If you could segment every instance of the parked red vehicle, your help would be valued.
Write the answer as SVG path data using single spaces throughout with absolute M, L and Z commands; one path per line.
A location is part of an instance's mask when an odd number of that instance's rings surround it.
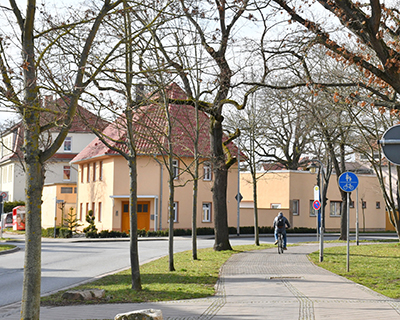
M 25 206 L 18 206 L 14 208 L 13 209 L 13 214 L 12 212 L 13 220 L 13 230 L 25 230 Z

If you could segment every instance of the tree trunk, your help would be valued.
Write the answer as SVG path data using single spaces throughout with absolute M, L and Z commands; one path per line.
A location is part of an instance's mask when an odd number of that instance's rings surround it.
M 24 145 L 25 151 L 26 173 L 26 221 L 24 271 L 21 315 L 21 319 L 27 319 L 38 320 L 40 317 L 40 300 L 41 278 L 41 206 L 42 192 L 44 181 L 44 169 L 40 159 L 39 138 L 39 125 L 25 126 L 25 141 Z
M 212 117 L 211 119 L 212 123 L 212 129 L 211 142 L 214 162 L 213 169 L 215 179 L 213 189 L 214 217 L 215 239 L 214 250 L 218 251 L 227 250 L 232 250 L 229 240 L 229 236 L 227 208 L 227 180 L 228 172 L 225 161 L 225 155 L 222 148 L 223 143 L 222 139 L 223 135 L 222 126 L 222 119 L 216 119 Z
M 257 192 L 257 185 L 256 172 L 254 171 L 252 175 L 253 183 L 253 192 L 254 212 L 254 235 L 255 245 L 258 246 L 260 245 L 259 240 L 259 236 L 258 217 L 258 211 Z
M 195 161 L 195 172 L 193 184 L 193 189 L 192 210 L 192 256 L 193 260 L 197 260 L 198 259 L 197 254 L 197 210 L 198 188 L 198 165 L 199 167 L 197 155 Z
M 347 240 L 347 213 L 348 215 L 347 208 L 347 193 L 343 191 L 340 191 L 341 195 L 342 202 L 341 205 L 341 210 L 342 216 L 341 214 L 340 229 L 340 235 L 339 240 Z
M 174 234 L 174 186 L 173 177 L 172 180 L 170 175 L 169 184 L 170 193 L 169 196 L 169 271 L 175 271 L 174 264 L 174 252 L 173 248 Z
M 130 176 L 130 251 L 131 269 L 131 273 L 132 289 L 138 291 L 142 290 L 141 284 L 140 269 L 139 261 L 138 244 L 137 221 L 137 171 L 136 158 L 132 158 L 129 160 Z

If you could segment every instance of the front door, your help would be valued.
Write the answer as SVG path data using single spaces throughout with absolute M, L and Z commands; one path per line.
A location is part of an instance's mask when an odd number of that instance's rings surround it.
M 138 230 L 140 230 L 144 229 L 148 231 L 150 227 L 150 202 L 148 201 L 138 201 L 137 206 L 137 220 Z
M 139 230 L 144 229 L 148 231 L 150 227 L 150 202 L 148 201 L 138 201 L 137 206 L 137 229 Z M 130 202 L 122 202 L 122 212 L 121 231 L 124 232 L 129 233 L 130 227 L 129 203 Z
M 122 202 L 122 209 L 121 228 L 121 232 L 126 232 L 128 235 L 129 233 L 130 227 L 130 223 L 129 206 L 129 202 Z

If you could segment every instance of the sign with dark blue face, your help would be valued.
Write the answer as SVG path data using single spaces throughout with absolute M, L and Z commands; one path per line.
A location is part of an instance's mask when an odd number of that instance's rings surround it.
M 344 191 L 345 192 L 351 192 L 355 190 L 358 186 L 359 182 L 358 178 L 354 173 L 350 172 L 343 172 L 345 173 L 341 174 L 338 181 L 340 189 Z

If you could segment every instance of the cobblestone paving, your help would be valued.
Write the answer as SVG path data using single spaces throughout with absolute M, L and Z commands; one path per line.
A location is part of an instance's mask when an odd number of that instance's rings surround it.
M 240 309 L 241 305 L 246 306 L 262 306 L 266 308 L 271 307 L 276 308 L 288 306 L 298 305 L 298 320 L 316 320 L 314 308 L 319 305 L 326 304 L 334 305 L 339 304 L 344 306 L 353 304 L 382 305 L 390 305 L 400 315 L 400 303 L 396 300 L 388 298 L 362 286 L 346 280 L 312 264 L 307 258 L 307 254 L 318 249 L 316 245 L 302 245 L 304 246 L 291 247 L 289 252 L 282 255 L 278 255 L 275 250 L 254 251 L 235 255 L 230 258 L 221 270 L 221 276 L 218 285 L 217 293 L 209 308 L 200 317 L 186 318 L 166 318 L 170 320 L 206 320 L 218 318 L 218 313 L 222 308 L 231 306 Z M 225 279 L 232 277 L 240 277 L 243 276 L 252 276 L 261 277 L 266 282 L 278 284 L 281 283 L 287 290 L 290 294 L 283 299 L 258 299 L 243 302 L 231 301 L 225 295 Z M 309 276 L 327 275 L 357 287 L 373 297 L 367 300 L 357 299 L 319 299 L 315 297 L 309 297 L 298 288 L 296 281 L 303 280 Z
M 161 309 L 165 320 L 265 320 L 281 318 L 287 320 L 319 320 L 323 319 L 354 320 L 400 319 L 400 300 L 390 299 L 367 288 L 340 277 L 314 265 L 307 258 L 308 253 L 318 250 L 318 245 L 303 245 L 291 247 L 283 255 L 279 255 L 276 249 L 263 250 L 237 254 L 231 257 L 221 269 L 220 278 L 216 286 L 216 296 L 202 299 L 139 304 L 82 306 L 73 307 L 45 308 L 41 310 L 41 320 L 68 319 L 111 319 L 122 310 Z M 0 313 L 0 319 L 12 320 L 16 319 L 16 312 L 12 315 L 10 310 L 2 309 Z

